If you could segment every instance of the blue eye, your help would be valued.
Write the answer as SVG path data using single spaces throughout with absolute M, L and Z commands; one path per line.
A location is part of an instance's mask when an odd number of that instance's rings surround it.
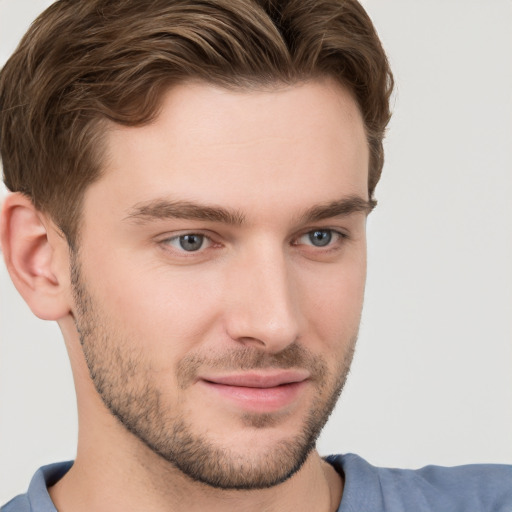
M 315 230 L 307 233 L 307 235 L 311 244 L 317 247 L 323 247 L 328 245 L 332 240 L 332 230 Z
M 314 229 L 300 236 L 294 244 L 308 246 L 318 248 L 334 248 L 342 243 L 342 242 L 347 236 L 342 233 L 332 229 Z
M 204 236 L 196 234 L 189 234 L 183 235 L 178 237 L 180 247 L 186 251 L 191 252 L 201 249 L 204 243 Z
M 179 235 L 168 239 L 164 241 L 167 245 L 173 246 L 175 249 L 182 250 L 188 252 L 196 252 L 200 250 L 205 248 L 208 244 L 209 240 L 205 235 L 194 233 L 186 233 L 188 234 Z

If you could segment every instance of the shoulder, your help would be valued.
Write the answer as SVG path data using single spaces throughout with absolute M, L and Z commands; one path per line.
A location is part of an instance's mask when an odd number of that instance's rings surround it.
M 72 466 L 72 462 L 64 462 L 49 465 L 41 468 L 35 473 L 30 483 L 27 493 L 17 496 L 0 508 L 0 512 L 57 512 L 46 489 L 57 482 Z
M 30 503 L 26 494 L 24 494 L 16 497 L 0 508 L 0 512 L 30 512 L 31 510 Z
M 344 512 L 355 510 L 391 511 L 396 512 L 410 510 L 421 512 L 441 512 L 445 510 L 452 512 L 475 510 L 490 512 L 512 512 L 512 466 L 506 465 L 480 464 L 452 467 L 430 466 L 415 470 L 375 467 L 356 455 L 349 454 L 330 457 L 326 459 L 345 475 L 345 487 L 342 501 L 339 511 Z

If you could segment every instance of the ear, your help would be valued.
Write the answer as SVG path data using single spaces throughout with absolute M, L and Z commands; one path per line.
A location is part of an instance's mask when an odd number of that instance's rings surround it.
M 46 320 L 58 320 L 69 314 L 71 308 L 69 278 L 68 243 L 47 216 L 37 210 L 29 198 L 20 193 L 12 193 L 4 199 L 0 220 L 0 235 L 2 249 L 8 271 L 15 286 L 36 316 Z

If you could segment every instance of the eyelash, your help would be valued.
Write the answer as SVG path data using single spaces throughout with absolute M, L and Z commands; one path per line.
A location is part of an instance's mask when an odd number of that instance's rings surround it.
M 348 238 L 347 234 L 338 230 L 330 228 L 317 228 L 308 231 L 299 236 L 296 240 L 299 240 L 305 237 L 309 237 L 309 239 L 312 243 L 311 237 L 317 234 L 323 233 L 328 235 L 328 239 L 325 245 L 304 244 L 312 247 L 320 249 L 325 248 L 324 250 L 334 250 L 339 247 L 340 243 L 341 243 Z M 293 245 L 300 245 L 295 241 Z
M 313 250 L 318 249 L 324 252 L 328 252 L 338 250 L 344 241 L 349 238 L 347 234 L 336 229 L 330 228 L 315 228 L 307 231 L 294 238 L 291 244 L 293 246 L 303 245 L 312 248 Z M 199 232 L 192 231 L 185 232 L 163 239 L 159 243 L 167 247 L 171 246 L 173 250 L 181 254 L 181 257 L 187 257 L 202 254 L 208 249 L 216 245 L 220 246 L 222 244 L 217 244 L 209 235 Z M 201 237 L 201 244 L 197 250 L 187 251 L 181 243 L 183 238 L 188 237 L 195 237 Z M 298 242 L 305 237 L 309 237 L 309 241 L 312 242 L 311 237 L 319 233 L 327 234 L 329 239 L 324 245 L 315 245 L 312 243 L 306 243 L 302 244 Z M 207 245 L 205 248 L 205 241 Z M 175 247 L 173 243 L 177 244 Z
M 202 248 L 204 250 L 203 246 L 205 241 L 208 241 L 209 243 L 207 248 L 215 244 L 211 237 L 203 233 L 197 232 L 186 232 L 164 239 L 161 243 L 167 246 L 172 245 L 172 242 L 176 242 L 181 245 L 179 240 L 186 237 L 201 237 L 202 239 L 200 247 L 195 251 L 188 251 L 182 247 L 181 248 L 175 247 L 177 252 L 190 253 L 188 254 L 200 253 Z

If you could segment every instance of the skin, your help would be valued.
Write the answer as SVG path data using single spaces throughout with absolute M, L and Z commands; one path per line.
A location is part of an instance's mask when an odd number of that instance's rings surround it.
M 103 176 L 86 190 L 78 253 L 70 258 L 68 245 L 45 215 L 34 210 L 29 201 L 15 193 L 5 201 L 2 233 L 7 265 L 19 290 L 38 316 L 58 321 L 66 341 L 76 385 L 79 415 L 79 441 L 75 465 L 49 492 L 59 511 L 176 510 L 337 510 L 342 494 L 342 478 L 312 449 L 299 469 L 286 465 L 290 454 L 281 447 L 297 445 L 308 418 L 328 415 L 348 370 L 359 323 L 365 285 L 368 150 L 361 116 L 352 95 L 329 80 L 316 80 L 288 87 L 236 92 L 200 83 L 177 85 L 165 96 L 159 117 L 148 126 L 132 128 L 111 126 L 106 135 L 107 149 Z M 188 433 L 224 455 L 223 463 L 236 469 L 231 472 L 249 483 L 269 472 L 284 482 L 251 490 L 220 489 L 192 479 L 163 456 L 162 439 L 179 421 L 186 422 Z M 265 379 L 288 371 L 301 376 L 297 389 L 280 401 L 273 386 L 269 402 L 261 389 L 254 395 L 233 398 L 233 386 L 215 386 L 210 381 L 235 375 Z M 198 251 L 184 251 L 180 235 L 205 236 Z M 141 411 L 135 435 L 113 416 L 112 411 L 132 419 Z M 313 232 L 331 241 L 317 247 Z M 176 218 L 176 211 L 187 211 L 190 218 Z M 205 205 L 214 209 L 206 220 Z

